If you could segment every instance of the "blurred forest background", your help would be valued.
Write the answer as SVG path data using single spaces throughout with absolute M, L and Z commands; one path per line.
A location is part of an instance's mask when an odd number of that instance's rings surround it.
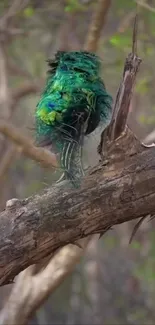
M 127 223 L 116 227 L 105 235 L 100 241 L 95 241 L 90 244 L 84 257 L 74 271 L 36 313 L 30 324 L 151 324 L 155 324 L 155 311 L 154 307 L 155 289 L 155 239 L 152 221 L 143 224 L 129 247 L 128 242 L 135 222 Z M 0 0 L 0 80 L 5 77 L 5 90 L 7 94 L 7 102 L 3 98 L 2 88 L 0 94 L 0 117 L 10 122 L 15 126 L 21 128 L 22 132 L 31 139 L 34 139 L 34 110 L 46 78 L 47 65 L 46 60 L 52 57 L 57 50 L 78 50 L 83 48 L 89 26 L 96 1 L 82 0 L 23 0 L 19 9 L 12 15 L 11 8 L 13 1 Z M 155 4 L 153 0 L 139 0 L 139 20 L 138 43 L 138 54 L 143 60 L 138 76 L 129 116 L 129 126 L 140 140 L 148 143 L 155 141 L 155 66 L 154 62 L 155 52 Z M 126 56 L 131 51 L 132 31 L 136 5 L 136 0 L 113 0 L 107 16 L 106 23 L 100 39 L 97 53 L 102 59 L 102 69 L 101 73 L 107 88 L 114 98 L 119 85 Z M 22 198 L 32 195 L 52 184 L 59 176 L 57 171 L 42 168 L 38 163 L 22 155 L 21 149 L 0 134 L 0 211 L 5 207 L 5 202 L 13 197 Z M 85 166 L 93 166 L 99 159 L 96 150 L 99 139 L 99 132 L 95 132 L 85 143 Z M 0 302 L 1 308 L 11 289 L 11 284 L 0 289 Z M 10 5 L 10 11 L 6 10 Z

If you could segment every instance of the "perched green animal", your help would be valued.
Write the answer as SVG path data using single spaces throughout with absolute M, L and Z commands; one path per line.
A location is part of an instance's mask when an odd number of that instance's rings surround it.
M 54 60 L 48 60 L 49 68 L 47 82 L 45 88 L 37 105 L 35 114 L 36 120 L 36 124 L 37 142 L 42 146 L 51 145 L 51 149 L 56 153 L 60 153 L 60 165 L 63 169 L 65 177 L 71 180 L 74 185 L 78 184 L 80 179 L 83 174 L 82 161 L 82 150 L 84 137 L 94 131 L 98 126 L 101 121 L 104 127 L 106 126 L 111 116 L 111 110 L 112 98 L 107 92 L 104 84 L 99 75 L 100 69 L 100 60 L 95 54 L 83 51 L 75 52 L 64 52 L 58 51 Z

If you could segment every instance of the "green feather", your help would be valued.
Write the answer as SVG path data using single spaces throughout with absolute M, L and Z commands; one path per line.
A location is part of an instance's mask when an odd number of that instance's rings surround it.
M 36 126 L 37 140 L 41 145 L 45 145 L 51 143 L 53 149 L 56 153 L 60 153 L 60 165 L 64 169 L 66 177 L 73 181 L 73 179 L 78 180 L 83 173 L 82 165 L 80 164 L 79 159 L 81 160 L 81 148 L 83 144 L 83 140 L 85 135 L 89 134 L 95 130 L 97 126 L 101 123 L 105 126 L 109 121 L 111 114 L 111 108 L 112 98 L 107 92 L 104 84 L 99 75 L 101 65 L 98 57 L 92 53 L 81 51 L 79 52 L 58 52 L 53 60 L 48 60 L 49 70 L 46 85 L 36 109 L 35 115 L 36 119 Z

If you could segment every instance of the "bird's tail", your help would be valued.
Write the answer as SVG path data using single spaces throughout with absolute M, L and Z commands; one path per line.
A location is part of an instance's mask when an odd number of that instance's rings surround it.
M 87 127 L 87 121 L 84 121 L 86 122 L 79 125 L 81 126 L 76 127 L 76 135 L 75 137 L 75 133 L 73 137 L 68 137 L 63 139 L 63 144 L 62 149 L 60 155 L 60 164 L 64 171 L 63 175 L 62 176 L 59 180 L 58 182 L 63 179 L 67 179 L 70 180 L 74 187 L 79 187 L 81 182 L 81 180 L 84 175 L 84 171 L 82 159 L 82 154 L 84 142 L 84 139 L 85 131 Z
M 64 171 L 63 176 L 63 178 L 70 180 L 74 187 L 79 187 L 82 176 L 84 176 L 84 171 L 82 161 L 82 150 L 83 146 L 82 143 L 78 142 L 74 140 L 66 140 L 64 143 L 61 154 L 60 155 L 60 163 Z

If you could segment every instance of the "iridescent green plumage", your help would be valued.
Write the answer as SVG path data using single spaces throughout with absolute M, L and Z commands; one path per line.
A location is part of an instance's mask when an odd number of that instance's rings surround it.
M 92 53 L 80 51 L 81 52 L 58 52 L 53 60 L 48 60 L 49 68 L 47 81 L 45 89 L 36 108 L 36 123 L 37 139 L 40 145 L 52 145 L 52 150 L 56 153 L 60 153 L 60 164 L 64 171 L 66 177 L 72 180 L 72 182 L 79 180 L 83 172 L 81 160 L 81 152 L 83 144 L 83 140 L 84 136 L 94 131 L 101 121 L 105 125 L 106 125 L 111 115 L 111 104 L 112 100 L 110 95 L 106 91 L 104 84 L 99 75 L 100 66 L 100 62 L 98 57 Z

